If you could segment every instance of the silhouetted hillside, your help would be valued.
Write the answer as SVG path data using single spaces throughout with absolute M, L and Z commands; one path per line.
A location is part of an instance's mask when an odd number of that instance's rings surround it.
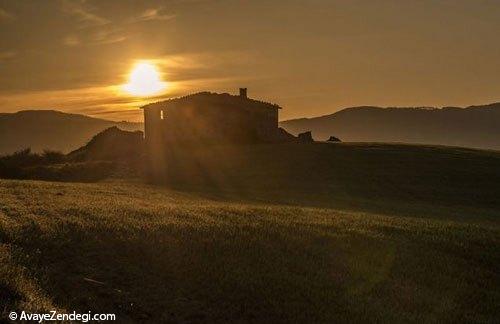
M 29 147 L 35 152 L 39 152 L 46 149 L 68 152 L 84 145 L 96 134 L 107 128 L 116 126 L 122 129 L 131 131 L 142 130 L 143 126 L 141 123 L 117 122 L 75 114 L 69 114 L 57 111 L 49 110 L 27 110 L 14 113 L 0 113 L 0 154 L 11 153 Z
M 327 140 L 332 134 L 344 141 L 377 142 L 395 142 L 433 144 L 492 149 L 500 149 L 500 103 L 480 106 L 472 106 L 465 108 L 452 107 L 436 108 L 384 108 L 367 106 L 348 108 L 330 115 L 313 118 L 307 118 L 284 121 L 279 124 L 288 131 L 294 134 L 311 130 L 315 139 L 320 140 Z
M 84 146 L 68 154 L 68 158 L 71 160 L 83 161 L 90 160 L 115 160 L 117 161 L 132 160 L 140 158 L 143 153 L 143 132 L 139 131 L 131 132 L 120 130 L 118 127 L 114 126 L 103 131 L 96 135 Z

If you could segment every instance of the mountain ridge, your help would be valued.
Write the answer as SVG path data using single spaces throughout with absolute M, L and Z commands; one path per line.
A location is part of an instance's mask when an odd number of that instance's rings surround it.
M 342 112 L 353 110 L 371 109 L 378 110 L 393 110 L 391 109 L 405 110 L 433 111 L 454 110 L 482 109 L 500 109 L 500 102 L 493 103 L 482 105 L 473 105 L 465 107 L 453 106 L 434 107 L 430 106 L 419 106 L 411 107 L 413 106 L 404 107 L 390 106 L 384 107 L 367 105 L 347 107 L 333 113 L 326 114 L 312 117 L 306 117 L 294 118 L 281 121 L 279 123 L 284 123 L 292 121 L 305 120 L 310 120 L 319 118 L 332 116 L 338 114 Z
M 6 154 L 27 148 L 31 148 L 34 152 L 39 152 L 46 149 L 61 151 L 66 153 L 84 145 L 96 134 L 107 128 L 115 126 L 123 130 L 134 131 L 143 129 L 143 124 L 123 121 L 117 122 L 85 115 L 81 114 L 68 113 L 51 109 L 28 109 L 12 113 L 0 113 L 0 154 Z
M 395 107 L 361 106 L 345 108 L 335 113 L 314 117 L 292 119 L 279 122 L 280 126 L 295 135 L 311 130 L 316 140 L 325 140 L 333 135 L 344 141 L 367 142 L 389 142 L 457 146 L 484 149 L 500 150 L 500 102 L 462 107 L 445 106 L 441 107 Z M 143 122 L 112 121 L 80 114 L 68 113 L 53 109 L 27 109 L 12 113 L 0 113 L 0 154 L 8 154 L 28 147 L 37 152 L 47 149 L 60 151 L 67 153 L 84 145 L 96 134 L 110 127 L 116 127 L 129 131 L 143 130 Z
M 346 108 L 332 114 L 309 118 L 292 119 L 280 122 L 280 126 L 294 135 L 305 131 L 312 131 L 314 137 L 319 140 L 325 140 L 332 135 L 338 137 L 344 141 L 369 142 L 396 142 L 418 144 L 431 144 L 467 147 L 485 149 L 500 149 L 500 103 L 493 103 L 485 105 L 476 105 L 463 108 L 447 106 L 439 108 L 433 107 L 390 107 L 362 106 Z

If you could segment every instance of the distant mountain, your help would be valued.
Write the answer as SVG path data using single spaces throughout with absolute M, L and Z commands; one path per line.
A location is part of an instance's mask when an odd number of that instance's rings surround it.
M 115 126 L 123 130 L 134 131 L 143 129 L 143 123 L 117 122 L 75 114 L 70 114 L 52 110 L 27 110 L 14 113 L 0 113 L 0 154 L 5 154 L 20 150 L 28 147 L 35 151 L 41 151 L 45 149 L 57 150 L 66 153 L 82 146 L 92 139 L 93 136 L 107 128 Z
M 500 103 L 493 104 L 463 108 L 455 107 L 433 108 L 384 108 L 368 106 L 348 108 L 330 115 L 312 118 L 295 119 L 281 122 L 280 126 L 293 134 L 297 134 L 305 131 L 312 131 L 314 138 L 318 140 L 326 140 L 332 135 L 338 137 L 344 141 L 371 142 L 391 142 L 431 144 L 446 145 L 500 150 Z

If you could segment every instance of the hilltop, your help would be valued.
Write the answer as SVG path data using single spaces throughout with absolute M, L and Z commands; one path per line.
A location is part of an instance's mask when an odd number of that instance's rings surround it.
M 143 140 L 143 132 L 139 131 L 132 132 L 122 130 L 115 126 L 107 129 L 97 134 L 85 145 L 71 152 L 67 156 L 67 158 L 72 161 L 98 161 L 103 160 L 107 161 L 112 160 L 116 161 L 123 160 L 143 159 Z
M 245 196 L 249 195 L 256 199 L 287 203 L 299 202 L 303 205 L 311 205 L 328 207 L 348 205 L 372 209 L 376 207 L 386 210 L 399 210 L 399 204 L 435 206 L 455 206 L 458 211 L 474 206 L 485 209 L 500 210 L 500 197 L 497 193 L 500 189 L 500 152 L 449 147 L 399 144 L 357 143 L 299 143 L 254 145 L 197 147 L 175 147 L 165 161 L 166 176 L 162 184 L 191 191 L 208 190 L 219 193 L 224 192 Z M 161 181 L 156 174 L 153 182 Z
M 115 126 L 121 129 L 131 131 L 142 130 L 143 126 L 142 123 L 117 122 L 76 114 L 70 114 L 53 110 L 27 110 L 14 113 L 0 113 L 0 154 L 5 154 L 24 149 L 29 148 L 36 152 L 46 149 L 61 151 L 65 153 L 80 147 L 88 142 L 94 135 L 107 128 Z
M 472 106 L 465 108 L 454 107 L 432 108 L 426 107 L 416 108 L 394 107 L 384 108 L 369 106 L 347 108 L 333 114 L 319 117 L 295 119 L 281 122 L 280 126 L 294 134 L 310 130 L 316 139 L 325 140 L 332 135 L 339 137 L 342 141 L 369 142 L 394 142 L 445 145 L 500 150 L 500 102 L 488 105 Z

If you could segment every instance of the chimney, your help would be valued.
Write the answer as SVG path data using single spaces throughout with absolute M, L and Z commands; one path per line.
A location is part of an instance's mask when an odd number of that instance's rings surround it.
M 247 88 L 240 88 L 239 91 L 239 95 L 241 98 L 245 98 L 246 100 L 247 96 Z

